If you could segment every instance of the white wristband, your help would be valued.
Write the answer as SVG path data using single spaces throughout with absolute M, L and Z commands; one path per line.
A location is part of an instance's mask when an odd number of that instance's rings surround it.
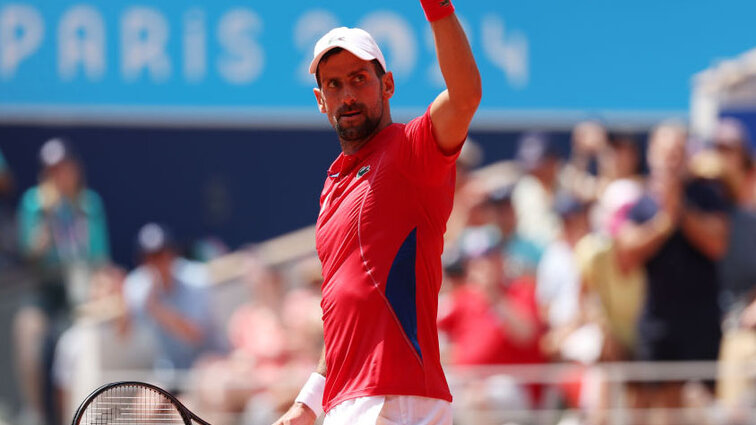
M 305 384 L 302 388 L 295 400 L 295 402 L 299 402 L 308 406 L 315 414 L 318 418 L 323 412 L 323 408 L 322 403 L 326 379 L 325 377 L 317 373 L 312 373 Z

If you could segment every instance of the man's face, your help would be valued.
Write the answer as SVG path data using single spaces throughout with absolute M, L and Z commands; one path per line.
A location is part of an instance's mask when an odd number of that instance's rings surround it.
M 162 282 L 166 285 L 172 283 L 172 267 L 175 255 L 171 249 L 164 249 L 158 252 L 146 255 L 144 259 L 144 263 L 158 273 Z
M 467 269 L 468 279 L 471 283 L 479 285 L 479 287 L 485 290 L 490 290 L 494 289 L 499 285 L 503 283 L 504 277 L 504 270 L 501 255 L 497 251 L 475 258 L 468 259 Z
M 80 189 L 81 175 L 78 164 L 73 161 L 65 160 L 52 167 L 51 166 L 50 175 L 54 184 L 60 192 L 66 196 L 72 197 L 76 195 Z
M 685 166 L 686 155 L 685 154 L 685 139 L 686 135 L 682 132 L 674 128 L 662 128 L 655 133 L 650 142 L 648 150 L 648 161 L 651 172 L 656 174 L 670 176 L 679 176 L 682 172 Z
M 347 51 L 341 51 L 320 62 L 318 72 L 320 77 L 321 87 L 314 90 L 315 95 L 321 112 L 327 114 L 329 121 L 339 135 L 340 139 L 347 142 L 364 140 L 372 135 L 384 119 L 384 113 L 388 105 L 388 100 L 393 93 L 393 79 L 390 73 L 386 73 L 381 79 L 377 76 L 374 66 L 371 62 L 362 60 Z
M 716 151 L 726 163 L 728 168 L 729 168 L 733 171 L 746 171 L 746 160 L 745 156 L 747 155 L 741 147 L 741 142 L 734 143 L 726 141 L 715 141 L 715 149 Z

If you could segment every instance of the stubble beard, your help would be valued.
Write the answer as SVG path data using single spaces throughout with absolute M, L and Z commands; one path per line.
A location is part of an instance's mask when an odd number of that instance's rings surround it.
M 334 127 L 342 142 L 352 143 L 364 141 L 370 138 L 375 133 L 383 118 L 384 110 L 384 105 L 380 102 L 378 105 L 380 112 L 375 118 L 371 118 L 370 111 L 365 104 L 360 104 L 356 105 L 362 110 L 365 119 L 364 119 L 363 123 L 353 127 L 342 127 L 337 118 Z M 379 94 L 383 92 L 383 81 L 381 81 Z M 339 116 L 341 115 L 339 110 Z
M 380 124 L 383 116 L 383 108 L 381 108 L 380 113 L 377 117 L 371 117 L 368 110 L 364 105 L 360 105 L 360 109 L 362 109 L 364 117 L 364 121 L 359 125 L 347 127 L 342 127 L 337 119 L 334 126 L 341 140 L 347 142 L 358 142 L 367 139 L 373 135 Z

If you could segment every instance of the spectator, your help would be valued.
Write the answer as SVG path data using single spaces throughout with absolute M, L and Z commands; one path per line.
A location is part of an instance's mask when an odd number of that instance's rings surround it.
M 616 231 L 626 219 L 627 211 L 639 198 L 642 190 L 634 180 L 623 178 L 610 183 L 600 196 L 598 204 L 606 216 L 598 230 L 583 237 L 576 245 L 575 252 L 581 278 L 580 309 L 597 324 L 601 332 L 601 348 L 598 360 L 604 362 L 619 362 L 630 361 L 635 357 L 634 350 L 636 346 L 637 322 L 645 291 L 645 271 L 640 267 L 625 271 L 620 267 L 615 246 Z M 591 368 L 586 377 L 585 401 L 589 423 L 605 424 L 609 418 L 607 412 L 612 406 L 612 386 L 618 384 L 611 382 L 602 368 Z M 634 399 L 638 391 L 636 385 L 624 385 L 628 399 Z
M 281 272 L 262 263 L 258 258 L 250 257 L 244 279 L 251 287 L 252 299 L 234 312 L 228 324 L 228 332 L 232 350 L 229 356 L 202 361 L 200 369 L 200 399 L 204 406 L 226 413 L 244 413 L 246 423 L 255 424 L 270 423 L 290 405 L 298 392 L 301 379 L 306 379 L 317 364 L 322 350 L 322 329 L 319 288 L 322 280 L 318 258 L 307 259 L 295 265 L 294 272 L 297 284 L 291 291 L 285 292 L 286 282 Z
M 595 302 L 599 312 L 603 333 L 604 347 L 602 351 L 602 361 L 627 361 L 633 358 L 636 345 L 637 320 L 644 296 L 645 284 L 644 268 L 638 267 L 628 270 L 623 270 L 617 256 L 615 242 L 618 230 L 626 220 L 629 209 L 641 196 L 641 189 L 633 182 L 627 179 L 622 179 L 610 184 L 604 192 L 599 202 L 606 214 L 606 218 L 597 232 L 590 233 L 580 240 L 575 248 L 582 284 L 583 300 L 590 303 Z
M 719 269 L 722 286 L 721 304 L 725 312 L 735 309 L 742 311 L 756 284 L 756 264 L 753 260 L 753 253 L 756 249 L 756 211 L 750 208 L 750 193 L 747 182 L 753 167 L 750 143 L 746 129 L 738 120 L 728 118 L 720 121 L 716 129 L 711 145 L 721 158 L 720 175 L 728 181 L 735 204 L 730 215 L 731 229 L 727 253 L 721 260 Z
M 718 283 L 716 263 L 726 252 L 728 228 L 728 203 L 722 187 L 718 182 L 704 179 L 691 179 L 686 174 L 686 130 L 676 124 L 661 124 L 651 133 L 647 156 L 650 173 L 646 193 L 629 211 L 629 219 L 620 230 L 617 241 L 619 258 L 625 271 L 640 266 L 646 267 L 647 293 L 639 322 L 637 357 L 645 361 L 712 360 L 717 358 L 721 336 L 719 307 L 717 303 Z M 636 407 L 681 407 L 681 395 L 682 383 L 673 382 L 645 388 Z
M 282 307 L 282 319 L 287 331 L 289 341 L 288 345 L 293 359 L 300 363 L 306 364 L 307 375 L 316 366 L 322 351 L 323 342 L 320 301 L 321 297 L 320 290 L 323 281 L 320 260 L 314 255 L 313 257 L 304 259 L 297 263 L 294 269 L 296 279 L 292 289 L 285 294 Z
M 42 146 L 40 153 L 43 170 L 40 184 L 28 190 L 23 194 L 18 214 L 21 251 L 31 263 L 43 285 L 50 285 L 46 302 L 54 304 L 62 302 L 77 302 L 86 298 L 88 281 L 87 274 L 92 268 L 106 263 L 109 258 L 108 236 L 104 210 L 100 197 L 86 186 L 81 165 L 68 143 L 61 139 L 52 139 Z
M 470 213 L 472 208 L 479 203 L 482 193 L 481 187 L 482 185 L 481 179 L 475 177 L 472 171 L 479 166 L 483 158 L 483 153 L 479 145 L 473 140 L 468 138 L 463 145 L 462 149 L 456 163 L 456 174 L 454 200 L 453 208 L 447 223 L 446 232 L 444 236 L 446 241 L 451 242 L 456 242 L 462 232 L 467 225 Z
M 220 335 L 213 327 L 210 308 L 208 270 L 204 264 L 194 263 L 178 256 L 174 242 L 166 228 L 153 222 L 143 226 L 138 233 L 137 244 L 141 265 L 127 275 L 124 285 L 125 298 L 135 326 L 143 326 L 151 332 L 160 343 L 155 367 L 159 369 L 189 369 L 202 354 L 222 348 Z
M 602 232 L 616 233 L 617 227 L 626 216 L 629 209 L 643 190 L 643 178 L 640 174 L 640 163 L 639 142 L 630 134 L 615 134 L 610 138 L 607 146 L 602 152 L 599 158 L 599 164 L 603 178 L 597 193 L 597 202 L 591 215 L 593 226 Z
M 501 239 L 494 227 L 476 229 L 465 236 L 469 243 L 463 241 L 466 277 L 465 283 L 453 289 L 446 307 L 439 317 L 439 327 L 448 333 L 453 346 L 452 363 L 460 365 L 481 364 L 510 364 L 539 362 L 537 343 L 540 329 L 535 303 L 533 282 L 529 280 L 509 281 L 505 278 L 503 260 L 500 251 Z
M 640 143 L 632 134 L 626 133 L 614 133 L 608 140 L 608 144 L 601 154 L 599 160 L 600 173 L 607 178 L 607 183 L 614 181 L 627 179 L 640 182 L 642 180 L 640 175 L 641 169 Z M 600 188 L 599 194 L 603 192 Z
M 562 170 L 562 177 L 565 187 L 572 193 L 585 201 L 594 201 L 606 183 L 608 169 L 600 166 L 600 159 L 608 150 L 608 136 L 604 127 L 597 122 L 591 121 L 578 123 L 574 128 L 572 134 L 572 147 L 569 160 Z
M 553 199 L 558 187 L 557 177 L 560 164 L 559 154 L 554 143 L 547 135 L 539 133 L 531 133 L 525 135 L 520 141 L 516 159 L 526 174 L 522 176 L 516 184 L 512 197 L 512 203 L 516 213 L 518 233 L 523 237 L 536 243 L 542 247 L 546 247 L 560 232 L 560 221 L 558 217 L 553 211 Z
M 306 379 L 317 364 L 322 353 L 323 341 L 322 311 L 320 305 L 321 294 L 320 289 L 323 281 L 320 260 L 316 257 L 303 259 L 295 265 L 293 285 L 289 291 L 284 294 L 279 315 L 284 329 L 286 362 L 278 366 L 275 374 L 269 376 L 275 380 L 267 386 L 265 393 L 257 395 L 250 400 L 245 409 L 245 417 L 263 419 L 261 414 L 267 410 L 272 415 L 259 422 L 267 425 L 286 410 L 293 402 L 300 389 L 299 383 Z
M 749 393 L 748 389 L 753 385 L 753 380 L 743 374 L 731 372 L 756 358 L 756 275 L 756 264 L 753 260 L 753 254 L 756 250 L 756 213 L 751 204 L 752 189 L 748 187 L 754 171 L 749 137 L 746 129 L 739 121 L 732 118 L 725 118 L 720 120 L 715 130 L 711 145 L 720 160 L 715 172 L 729 183 L 730 191 L 735 201 L 735 205 L 729 215 L 731 228 L 727 252 L 719 264 L 719 276 L 722 284 L 720 302 L 724 315 L 723 327 L 724 333 L 720 358 L 727 366 L 718 383 L 717 391 L 720 398 L 728 408 L 735 408 L 744 404 Z
M 592 344 L 577 344 L 584 348 L 577 352 L 571 351 L 575 344 L 565 345 L 568 337 L 583 324 L 579 308 L 580 302 L 581 278 L 574 250 L 576 245 L 590 230 L 588 220 L 588 204 L 567 192 L 560 192 L 555 202 L 555 211 L 563 220 L 563 230 L 559 238 L 549 244 L 538 266 L 536 294 L 542 318 L 549 328 L 544 343 L 545 352 L 553 358 L 586 361 L 586 355 L 590 360 L 595 357 L 595 341 L 588 341 Z
M 40 183 L 23 194 L 18 213 L 20 251 L 28 262 L 37 284 L 27 303 L 21 308 L 14 319 L 14 334 L 17 366 L 26 408 L 23 415 L 31 423 L 39 422 L 45 411 L 48 422 L 53 421 L 54 403 L 51 396 L 50 372 L 55 343 L 59 335 L 69 324 L 72 305 L 82 301 L 87 297 L 90 273 L 109 259 L 108 237 L 103 206 L 100 197 L 86 186 L 81 165 L 68 144 L 61 139 L 51 139 L 42 146 L 40 157 L 43 168 Z
M 493 220 L 500 233 L 503 240 L 501 246 L 506 265 L 508 277 L 516 277 L 522 275 L 534 275 L 543 250 L 535 243 L 522 236 L 517 230 L 516 214 L 512 202 L 513 185 L 506 185 L 489 192 L 486 202 L 493 210 Z
M 250 302 L 238 308 L 234 313 L 229 322 L 229 338 L 233 347 L 240 351 L 253 366 L 255 370 L 255 376 L 254 381 L 263 386 L 270 385 L 280 378 L 279 373 L 289 357 L 287 336 L 281 314 L 283 305 L 285 290 L 283 277 L 280 272 L 261 263 L 257 263 L 252 269 L 248 275 L 249 282 L 253 285 L 253 296 Z
M 444 298 L 439 309 L 439 329 L 446 334 L 451 345 L 451 363 L 455 365 L 490 365 L 543 363 L 545 359 L 540 351 L 539 342 L 542 332 L 535 300 L 535 286 L 532 276 L 526 276 L 511 280 L 505 276 L 503 259 L 501 255 L 501 238 L 495 226 L 483 226 L 468 230 L 462 240 L 465 281 L 459 281 Z M 511 407 L 528 408 L 537 404 L 540 388 L 534 385 L 527 393 L 523 388 L 510 394 L 512 398 L 505 402 Z M 496 394 L 479 394 L 480 387 L 473 385 L 467 388 L 465 397 L 482 403 L 493 398 Z
M 107 265 L 94 272 L 92 276 L 87 300 L 77 308 L 77 317 L 72 326 L 63 332 L 56 347 L 53 374 L 56 391 L 60 405 L 60 418 L 69 418 L 73 416 L 78 405 L 94 386 L 102 384 L 97 373 L 114 364 L 123 369 L 131 368 L 131 364 L 124 362 L 124 357 L 138 357 L 140 350 L 149 349 L 151 341 L 139 340 L 132 335 L 125 311 L 123 295 L 123 283 L 125 271 L 116 266 Z

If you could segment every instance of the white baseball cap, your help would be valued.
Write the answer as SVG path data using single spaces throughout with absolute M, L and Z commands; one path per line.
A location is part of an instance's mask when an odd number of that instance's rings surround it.
M 315 74 L 319 63 L 322 57 L 329 51 L 335 48 L 343 48 L 362 60 L 369 61 L 377 59 L 385 71 L 386 67 L 384 56 L 375 41 L 369 33 L 359 28 L 338 27 L 331 30 L 322 37 L 316 44 L 314 48 L 314 57 L 310 65 L 309 70 L 311 74 Z

